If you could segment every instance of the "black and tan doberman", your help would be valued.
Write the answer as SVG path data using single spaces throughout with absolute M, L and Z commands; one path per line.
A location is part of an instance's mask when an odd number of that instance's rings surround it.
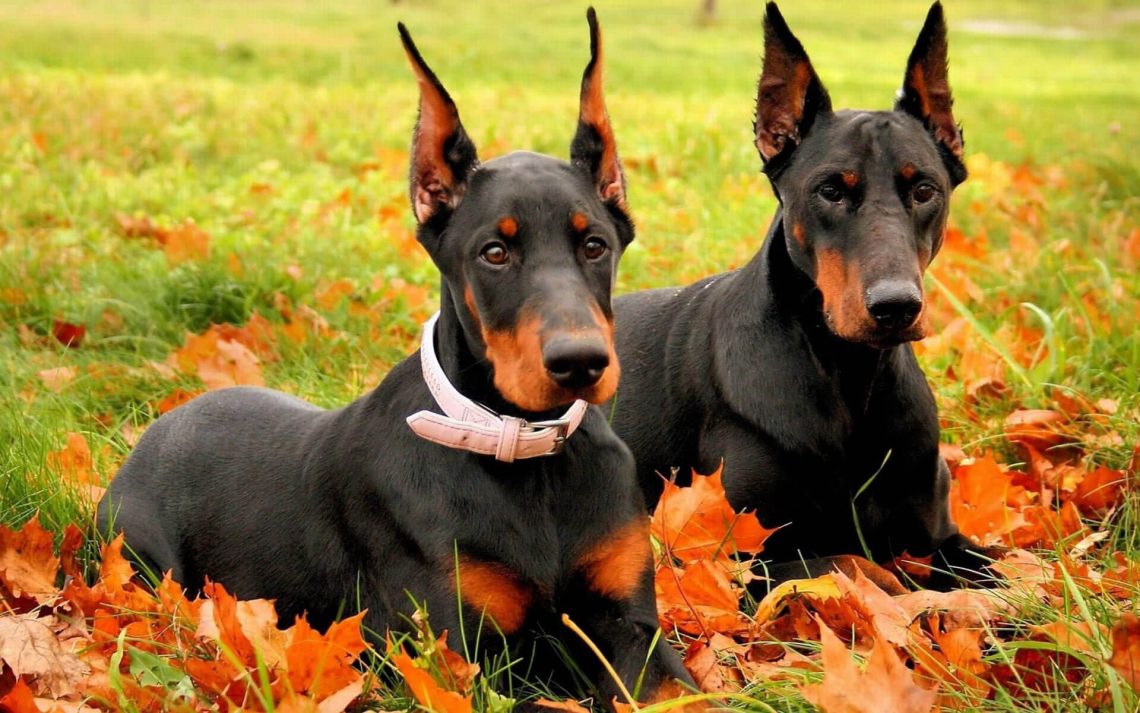
M 759 253 L 743 268 L 679 289 L 659 289 L 616 299 L 617 351 L 626 370 L 614 406 L 614 428 L 635 454 L 642 486 L 650 505 L 660 496 L 663 475 L 675 468 L 683 481 L 692 469 L 710 473 L 723 459 L 725 491 L 735 507 L 754 509 L 767 527 L 785 525 L 765 546 L 777 579 L 816 573 L 869 552 L 875 560 L 937 554 L 935 565 L 969 575 L 985 564 L 951 521 L 947 505 L 949 473 L 938 451 L 939 427 L 935 401 L 909 343 L 924 336 L 923 272 L 940 248 L 952 190 L 965 179 L 962 134 L 951 112 L 945 22 L 940 4 L 932 6 L 906 66 L 902 90 L 893 111 L 832 111 L 830 97 L 775 4 L 769 3 L 765 20 L 765 52 L 756 108 L 755 143 L 781 206 Z
M 568 162 L 520 151 L 481 164 L 454 104 L 401 25 L 400 34 L 420 88 L 420 108 L 411 154 L 410 191 L 420 241 L 442 273 L 440 313 L 426 328 L 421 352 L 397 365 L 376 390 L 343 409 L 326 411 L 274 390 L 238 388 L 209 393 L 158 419 L 147 431 L 111 485 L 98 513 L 103 527 L 118 529 L 145 565 L 195 589 L 207 578 L 224 584 L 242 598 L 276 598 L 282 622 L 304 612 L 317 625 L 327 625 L 338 613 L 367 608 L 366 626 L 378 635 L 407 628 L 416 602 L 426 607 L 434 627 L 472 636 L 483 625 L 496 627 L 515 654 L 530 658 L 545 634 L 561 641 L 607 705 L 619 688 L 560 619 L 565 613 L 602 649 L 627 688 L 646 701 L 670 697 L 692 682 L 674 651 L 658 635 L 647 518 L 632 457 L 595 405 L 610 399 L 618 382 L 610 296 L 619 257 L 633 237 L 624 179 L 603 97 L 600 33 L 590 10 L 591 58 L 582 80 L 579 122 Z

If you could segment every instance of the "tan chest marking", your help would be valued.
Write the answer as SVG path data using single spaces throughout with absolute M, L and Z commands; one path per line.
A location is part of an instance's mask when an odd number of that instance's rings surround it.
M 592 591 L 615 600 L 628 599 L 636 592 L 651 565 L 651 555 L 648 520 L 644 518 L 639 518 L 616 530 L 591 546 L 578 560 L 577 564 Z

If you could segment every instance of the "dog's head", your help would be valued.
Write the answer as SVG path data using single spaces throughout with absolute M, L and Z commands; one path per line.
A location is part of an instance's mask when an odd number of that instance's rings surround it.
M 400 26 L 402 40 L 420 86 L 420 109 L 411 152 L 410 197 L 419 226 L 417 236 L 438 267 L 466 330 L 493 368 L 495 387 L 505 399 L 527 411 L 542 412 L 581 398 L 599 404 L 614 395 L 620 373 L 613 343 L 611 291 L 620 254 L 633 238 L 633 225 L 626 209 L 625 180 L 602 93 L 602 46 L 597 20 L 592 7 L 588 12 L 592 52 L 582 80 L 578 126 L 571 145 L 569 162 L 527 152 L 514 152 L 481 165 L 453 101 L 415 47 L 405 27 Z
M 902 89 L 893 111 L 832 111 L 829 95 L 817 76 L 801 43 L 794 37 L 774 3 L 768 3 L 765 21 L 765 58 L 759 84 L 755 127 L 757 148 L 783 208 L 783 228 L 788 252 L 796 266 L 816 283 L 829 330 L 845 340 L 883 347 L 924 337 L 922 275 L 942 243 L 951 191 L 966 178 L 962 134 L 951 112 L 952 100 L 948 80 L 946 28 L 940 3 L 933 4 L 908 60 Z

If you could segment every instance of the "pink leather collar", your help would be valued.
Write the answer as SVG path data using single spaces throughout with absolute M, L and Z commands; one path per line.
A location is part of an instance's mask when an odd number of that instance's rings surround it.
M 585 400 L 576 400 L 560 419 L 530 423 L 520 418 L 498 414 L 462 395 L 448 380 L 437 358 L 434 347 L 434 329 L 439 315 L 438 311 L 425 323 L 420 351 L 423 377 L 437 403 L 447 416 L 430 411 L 420 411 L 406 418 L 408 424 L 419 437 L 444 446 L 494 456 L 497 460 L 509 463 L 515 460 L 552 455 L 561 452 L 565 441 L 579 426 L 588 408 Z

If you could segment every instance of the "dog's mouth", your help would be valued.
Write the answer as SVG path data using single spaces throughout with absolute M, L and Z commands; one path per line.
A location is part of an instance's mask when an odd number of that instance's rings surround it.
M 922 310 L 916 318 L 907 325 L 885 327 L 872 318 L 869 312 L 861 319 L 844 321 L 836 318 L 836 314 L 828 309 L 824 311 L 827 327 L 834 335 L 846 341 L 865 345 L 878 349 L 885 349 L 924 339 L 927 333 L 924 304 Z
M 556 332 L 546 336 L 537 320 L 526 320 L 508 332 L 483 331 L 487 359 L 492 363 L 494 385 L 504 398 L 525 411 L 542 412 L 568 405 L 578 398 L 597 405 L 608 401 L 615 393 L 620 376 L 620 368 L 613 344 L 612 325 L 604 320 L 595 328 Z

